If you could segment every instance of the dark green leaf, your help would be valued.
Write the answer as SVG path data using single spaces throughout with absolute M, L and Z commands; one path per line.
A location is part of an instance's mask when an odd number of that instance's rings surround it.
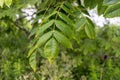
M 95 7 L 96 7 L 96 6 L 98 2 L 98 0 L 84 0 L 84 3 L 85 7 L 92 9 Z M 93 3 L 94 1 L 94 5 Z
M 64 14 L 62 12 L 58 12 L 59 17 L 67 23 L 71 25 L 73 25 L 74 24 L 72 20 Z
M 71 9 L 69 9 L 64 5 L 63 4 L 61 8 L 62 8 L 66 13 L 71 14 L 73 13 L 69 10 Z

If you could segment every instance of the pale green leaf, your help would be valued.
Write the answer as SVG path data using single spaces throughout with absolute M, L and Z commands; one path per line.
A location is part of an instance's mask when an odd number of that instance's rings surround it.
M 57 28 L 61 30 L 64 34 L 70 38 L 73 38 L 74 36 L 74 34 L 69 25 L 65 24 L 63 21 L 57 20 L 55 22 Z
M 96 38 L 95 37 L 95 31 L 94 27 L 95 27 L 91 20 L 88 18 L 86 18 L 87 23 L 86 23 L 85 27 L 85 31 L 88 37 L 92 39 Z
M 4 0 L 6 5 L 6 6 L 10 7 L 11 3 L 12 5 L 12 0 Z
M 86 18 L 83 17 L 82 16 L 76 24 L 76 29 L 77 27 L 76 31 L 80 31 L 86 23 Z
M 70 40 L 61 33 L 57 31 L 54 31 L 54 36 L 58 42 L 62 44 L 64 46 L 68 48 L 72 48 L 72 44 L 71 44 Z
M 52 38 L 45 44 L 44 49 L 44 54 L 43 54 L 45 58 L 47 58 L 50 62 L 55 59 L 58 55 L 59 51 L 59 49 L 57 41 L 53 38 Z
M 110 5 L 120 2 L 120 0 L 104 0 L 103 3 L 105 5 Z
M 34 72 L 36 71 L 36 53 L 33 53 L 29 58 L 29 63 Z
M 4 0 L 0 0 L 0 7 L 3 7 L 4 3 Z
M 41 36 L 38 40 L 34 47 L 33 47 L 29 50 L 28 57 L 30 57 L 30 56 L 36 49 L 40 47 L 44 44 L 45 44 L 45 43 L 52 35 L 52 31 L 51 31 L 49 32 L 48 32 Z
M 109 17 L 110 18 L 115 17 L 119 17 L 120 15 L 120 3 L 118 3 L 113 5 L 112 5 L 108 7 L 104 14 L 105 17 Z

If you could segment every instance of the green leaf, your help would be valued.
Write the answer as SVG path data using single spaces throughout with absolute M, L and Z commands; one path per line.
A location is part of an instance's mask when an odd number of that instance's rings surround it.
M 74 34 L 69 25 L 65 24 L 63 21 L 57 20 L 55 22 L 57 28 L 61 30 L 64 34 L 70 38 L 70 39 L 74 37 Z
M 36 47 L 41 47 L 52 35 L 52 31 L 50 31 L 46 33 L 40 37 L 36 44 Z
M 61 12 L 58 12 L 59 17 L 67 23 L 73 25 L 73 21 L 71 19 Z
M 6 5 L 6 6 L 10 7 L 11 3 L 12 5 L 12 0 L 4 0 Z
M 0 7 L 4 8 L 3 7 L 4 3 L 4 0 L 0 0 Z
M 27 58 L 28 57 L 30 57 L 35 51 L 36 53 L 35 49 L 36 51 L 36 47 L 31 47 L 29 50 Z
M 95 6 L 96 8 L 96 6 L 98 2 L 98 0 L 84 0 L 84 3 L 85 7 L 89 8 L 88 7 L 91 9 L 93 9 Z M 93 2 L 94 2 L 94 3 L 93 4 Z
M 103 3 L 105 5 L 113 5 L 111 4 L 119 3 L 120 1 L 120 0 L 104 0 Z
M 53 38 L 52 38 L 45 44 L 44 49 L 44 57 L 48 59 L 50 62 L 50 63 L 58 56 L 59 50 L 58 44 L 56 40 Z
M 120 3 L 119 3 L 112 5 L 108 7 L 104 14 L 104 16 L 110 18 L 115 17 L 119 17 L 120 15 Z
M 48 22 L 37 29 L 37 33 L 36 30 L 33 31 L 31 35 L 36 32 L 35 38 L 36 37 L 38 37 L 40 35 L 47 29 L 51 26 L 53 25 L 54 21 L 55 20 L 52 20 Z
M 57 11 L 55 11 L 53 12 L 47 16 L 43 19 L 43 22 L 46 22 L 49 18 L 57 13 Z
M 98 15 L 100 15 L 104 14 L 104 13 L 108 6 L 107 5 L 103 5 L 103 1 L 105 0 L 98 0 L 97 11 Z
M 83 17 L 82 16 L 76 24 L 76 31 L 80 31 L 86 23 L 86 18 Z
M 52 35 L 52 31 L 51 31 L 49 32 L 48 32 L 41 36 L 38 40 L 35 46 L 30 49 L 28 55 L 29 58 L 30 56 L 36 49 L 40 47 L 44 44 L 45 44 L 45 43 Z
M 29 63 L 34 72 L 36 71 L 36 53 L 33 53 L 29 58 Z
M 92 39 L 96 38 L 95 37 L 95 31 L 94 27 L 95 27 L 91 20 L 88 18 L 86 18 L 87 23 L 86 23 L 85 27 L 85 31 L 88 37 Z
M 54 36 L 58 42 L 62 44 L 64 46 L 68 48 L 72 48 L 72 44 L 71 44 L 70 40 L 61 33 L 57 31 L 54 31 Z
M 74 6 L 69 2 L 68 1 L 64 2 L 64 5 L 68 8 L 70 9 L 68 10 L 74 11 L 75 10 Z
M 71 9 L 69 9 L 64 5 L 63 4 L 61 8 L 62 8 L 66 13 L 71 14 L 73 13 L 69 10 Z
M 97 6 L 97 9 L 98 15 L 104 14 L 104 13 L 108 6 L 107 6 L 100 4 Z

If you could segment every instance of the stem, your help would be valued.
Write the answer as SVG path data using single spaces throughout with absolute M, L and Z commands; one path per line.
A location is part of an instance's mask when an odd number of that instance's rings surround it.
M 105 60 L 104 63 L 103 62 L 100 74 L 100 80 L 102 80 L 104 70 L 105 64 Z

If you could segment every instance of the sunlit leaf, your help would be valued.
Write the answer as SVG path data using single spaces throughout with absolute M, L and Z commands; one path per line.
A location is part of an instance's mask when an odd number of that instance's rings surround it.
M 0 7 L 3 7 L 4 3 L 4 0 L 0 0 Z
M 9 8 L 12 3 L 12 0 L 4 0 L 6 5 L 7 5 Z
M 109 5 L 114 4 L 120 2 L 120 0 L 104 0 L 103 4 L 105 5 Z
M 59 49 L 57 41 L 53 38 L 52 38 L 45 44 L 44 49 L 44 54 L 43 54 L 45 58 L 47 58 L 50 62 L 55 59 L 58 55 L 59 51 Z
M 85 27 L 85 31 L 88 37 L 92 39 L 96 38 L 95 37 L 95 31 L 94 27 L 95 27 L 91 20 L 88 18 L 86 18 L 87 23 L 86 23 Z
M 29 63 L 34 72 L 36 71 L 36 53 L 33 53 L 29 58 Z
M 78 20 L 80 21 L 77 21 L 76 26 L 76 31 L 80 31 L 86 23 L 86 18 L 82 17 Z

